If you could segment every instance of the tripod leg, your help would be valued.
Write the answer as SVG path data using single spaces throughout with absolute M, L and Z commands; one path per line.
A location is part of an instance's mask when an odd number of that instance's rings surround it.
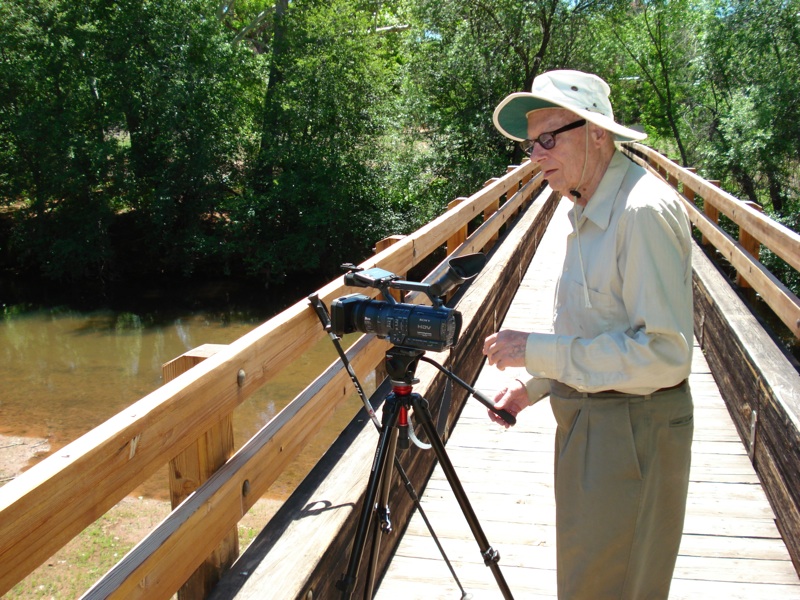
M 414 411 L 430 442 L 454 494 L 478 545 L 485 564 L 492 572 L 504 598 L 508 600 L 513 600 L 513 595 L 498 566 L 499 554 L 490 545 L 474 512 L 452 464 L 447 454 L 443 443 L 437 432 L 426 400 L 418 394 L 411 394 L 411 401 Z
M 444 549 L 429 520 L 421 503 L 418 495 L 397 457 L 395 457 L 395 468 L 403 483 L 419 515 L 423 520 L 430 534 L 449 570 L 452 576 L 454 581 L 462 594 L 462 600 L 465 600 L 472 597 L 465 590 L 460 581 Z
M 392 392 L 385 400 L 381 433 L 373 462 L 367 489 L 350 555 L 347 572 L 336 585 L 342 592 L 341 600 L 349 600 L 355 587 L 360 562 L 363 554 L 366 538 L 382 476 L 385 471 L 386 462 L 390 457 L 389 450 L 392 440 L 396 439 L 395 424 L 402 405 Z
M 393 475 L 393 466 L 396 459 L 396 453 L 398 434 L 398 429 L 394 426 L 391 435 L 384 468 L 381 475 L 381 482 L 380 493 L 376 509 L 379 517 L 373 526 L 373 542 L 370 553 L 370 560 L 367 573 L 365 598 L 372 599 L 374 591 L 375 576 L 383 532 L 390 533 L 392 529 L 390 517 L 389 498 Z

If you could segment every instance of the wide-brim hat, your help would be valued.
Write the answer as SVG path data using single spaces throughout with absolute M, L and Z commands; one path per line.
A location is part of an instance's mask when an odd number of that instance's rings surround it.
M 610 88 L 604 80 L 593 74 L 570 70 L 556 70 L 544 73 L 535 78 L 530 92 L 517 92 L 506 97 L 496 108 L 493 117 L 494 124 L 503 135 L 517 141 L 524 141 L 528 135 L 528 114 L 533 111 L 545 108 L 564 108 L 612 133 L 617 141 L 639 141 L 648 137 L 645 133 L 626 127 L 615 122 L 612 108 L 609 100 Z

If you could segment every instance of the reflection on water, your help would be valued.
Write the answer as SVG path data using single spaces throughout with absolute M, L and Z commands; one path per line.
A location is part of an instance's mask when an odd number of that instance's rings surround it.
M 264 318 L 243 313 L 231 314 L 196 313 L 177 315 L 96 312 L 88 314 L 65 310 L 28 311 L 4 306 L 0 326 L 0 434 L 48 438 L 54 452 L 160 386 L 162 364 L 205 343 L 224 344 L 232 342 L 257 326 Z M 238 448 L 276 414 L 326 366 L 337 359 L 336 352 L 327 339 L 294 363 L 234 412 L 235 443 Z M 155 477 L 137 492 L 167 498 L 165 474 Z M 358 405 L 357 401 L 339 412 L 336 426 L 340 429 L 352 416 Z M 320 454 L 336 434 L 328 433 L 309 451 Z M 283 480 L 278 486 L 285 492 L 296 482 Z M 298 478 L 307 470 L 305 466 L 293 467 Z

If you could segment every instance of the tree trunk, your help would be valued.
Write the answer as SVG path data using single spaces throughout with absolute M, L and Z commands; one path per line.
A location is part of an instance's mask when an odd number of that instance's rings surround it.
M 264 103 L 260 147 L 253 174 L 253 180 L 254 188 L 259 191 L 265 191 L 271 184 L 274 169 L 273 156 L 271 149 L 275 138 L 279 135 L 280 119 L 280 103 L 276 99 L 276 92 L 283 79 L 282 61 L 285 53 L 286 13 L 288 9 L 288 0 L 275 0 L 275 8 L 272 55 L 267 86 Z
M 782 186 L 778 176 L 775 172 L 771 171 L 767 173 L 769 184 L 770 197 L 773 208 L 778 215 L 783 215 L 785 206 L 784 205 L 784 200 L 782 190 Z

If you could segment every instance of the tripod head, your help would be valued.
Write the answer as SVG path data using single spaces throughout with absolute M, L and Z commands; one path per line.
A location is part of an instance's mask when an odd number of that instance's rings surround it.
M 496 408 L 493 402 L 482 393 L 457 376 L 450 370 L 431 359 L 424 356 L 425 351 L 414 348 L 396 346 L 387 351 L 385 358 L 386 371 L 394 386 L 412 386 L 420 381 L 414 376 L 420 360 L 431 364 L 464 389 L 490 410 L 499 416 L 510 425 L 514 425 L 516 421 L 515 417 L 505 410 Z
M 414 376 L 420 360 L 425 352 L 419 349 L 396 346 L 386 352 L 385 359 L 385 364 L 388 375 L 393 384 L 397 384 L 414 385 L 420 381 Z
M 389 289 L 400 290 L 410 292 L 422 292 L 427 296 L 434 308 L 438 308 L 444 305 L 443 296 L 457 286 L 475 277 L 486 263 L 486 256 L 480 253 L 475 253 L 451 258 L 447 260 L 445 269 L 440 268 L 441 273 L 431 283 L 406 281 L 394 274 L 381 268 L 362 269 L 350 263 L 341 266 L 348 271 L 344 278 L 345 283 L 350 286 L 359 287 L 371 287 L 380 290 L 385 301 L 391 304 L 397 304 Z

